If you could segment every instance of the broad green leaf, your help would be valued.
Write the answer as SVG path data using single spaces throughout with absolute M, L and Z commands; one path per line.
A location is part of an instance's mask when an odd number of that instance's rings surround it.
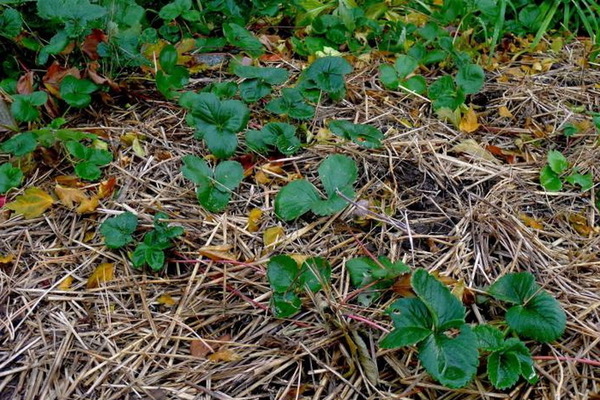
M 313 62 L 304 73 L 305 77 L 313 81 L 319 89 L 328 93 L 331 95 L 341 91 L 345 90 L 345 76 L 353 71 L 352 67 L 343 57 L 328 56 L 326 57 L 320 58 Z
M 271 112 L 276 114 L 289 116 L 291 118 L 302 120 L 311 119 L 314 115 L 315 111 L 314 107 L 306 103 L 300 91 L 294 88 L 284 88 L 282 91 L 282 97 L 273 99 L 266 105 L 266 109 Z
M 190 9 L 192 5 L 191 0 L 174 0 L 161 8 L 159 12 L 159 17 L 166 21 L 170 21 L 177 18 Z
M 490 295 L 499 300 L 513 304 L 522 305 L 528 301 L 541 290 L 539 286 L 535 281 L 535 277 L 531 273 L 525 272 L 521 272 L 519 273 L 510 273 L 496 280 L 487 290 Z
M 136 230 L 138 223 L 138 219 L 136 215 L 130 212 L 126 212 L 117 216 L 109 218 L 103 222 L 100 228 L 100 233 L 104 238 L 106 246 L 110 248 L 120 248 L 134 241 L 132 235 Z
M 400 86 L 405 88 L 418 94 L 424 94 L 427 90 L 427 84 L 425 78 L 422 76 L 418 75 L 410 78 L 400 83 Z
M 320 290 L 324 284 L 329 282 L 331 278 L 331 266 L 328 261 L 320 257 L 312 257 L 303 262 L 299 272 L 298 285 L 300 287 L 305 287 L 314 293 Z
M 296 287 L 299 273 L 298 265 L 295 260 L 288 256 L 284 255 L 279 255 L 271 258 L 267 265 L 267 278 L 269 281 L 271 287 L 275 293 L 284 293 L 292 290 Z
M 499 390 L 510 388 L 518 381 L 521 370 L 521 366 L 520 361 L 514 353 L 510 352 L 502 352 L 499 351 L 491 353 L 487 360 L 487 368 L 488 376 L 493 385 Z
M 443 108 L 449 108 L 450 110 L 454 110 L 464 103 L 465 99 L 465 93 L 457 88 L 451 76 L 447 75 L 439 78 L 428 87 L 428 96 L 433 102 L 433 106 L 435 110 Z
M 348 201 L 342 197 L 336 194 L 336 195 L 324 200 L 319 199 L 312 205 L 311 210 L 314 214 L 321 216 L 325 216 L 334 214 L 344 209 L 348 205 Z M 340 191 L 347 197 L 352 198 L 355 193 L 351 187 L 350 187 Z
M 483 86 L 485 82 L 485 74 L 483 68 L 476 64 L 469 64 L 460 68 L 456 76 L 456 82 L 459 87 L 463 89 L 464 93 L 469 94 L 473 94 L 479 92 Z
M 83 108 L 87 106 L 91 103 L 91 94 L 98 89 L 98 86 L 91 81 L 84 79 L 79 79 L 71 75 L 67 75 L 60 83 L 60 97 L 71 106 L 78 108 Z
M 25 189 L 24 193 L 18 196 L 11 202 L 7 203 L 4 207 L 22 215 L 26 219 L 32 219 L 40 216 L 54 203 L 54 199 L 49 194 L 38 188 L 34 187 Z
M 0 145 L 0 151 L 10 153 L 15 156 L 20 157 L 32 152 L 36 149 L 37 145 L 36 135 L 32 132 L 25 132 L 16 135 L 7 140 Z
M 285 221 L 293 220 L 301 216 L 310 210 L 314 203 L 319 200 L 318 192 L 314 186 L 304 179 L 300 179 L 291 182 L 280 190 L 275 199 L 275 212 L 278 217 Z
M 223 99 L 229 99 L 235 96 L 238 90 L 238 85 L 234 82 L 216 82 L 208 85 L 204 87 L 201 91 L 204 92 L 209 92 L 215 94 L 218 98 Z
M 389 281 L 387 285 L 381 286 L 377 285 L 378 288 L 391 286 L 393 279 L 406 273 L 410 272 L 410 268 L 400 261 L 393 263 L 385 256 L 380 256 L 376 261 L 369 257 L 359 257 L 348 260 L 345 265 L 348 270 L 352 284 L 356 287 L 363 287 L 369 285 L 374 281 L 383 279 Z
M 284 293 L 273 293 L 272 299 L 272 303 L 273 311 L 276 317 L 281 318 L 286 318 L 294 315 L 301 310 L 301 300 L 295 292 L 286 292 Z
M 198 185 L 209 185 L 212 174 L 211 170 L 207 165 L 206 161 L 196 156 L 191 155 L 187 155 L 182 158 L 184 164 L 181 169 L 184 176 L 193 182 Z
M 549 165 L 545 165 L 540 172 L 539 180 L 542 187 L 546 190 L 552 192 L 557 192 L 562 189 L 563 185 L 558 174 L 552 170 L 552 169 Z
M 538 376 L 534 367 L 534 363 L 529 350 L 521 340 L 517 338 L 509 338 L 504 343 L 502 352 L 510 352 L 516 355 L 520 363 L 520 373 L 529 383 L 534 384 L 538 382 Z
M 329 129 L 336 135 L 352 141 L 361 146 L 367 148 L 381 148 L 381 141 L 384 136 L 381 131 L 371 125 L 363 124 L 355 124 L 345 120 L 334 120 L 329 123 Z
M 403 298 L 398 300 L 390 307 L 392 317 L 394 324 L 394 330 L 383 338 L 380 343 L 381 348 L 396 348 L 416 344 L 424 340 L 433 334 L 433 320 L 429 311 L 423 302 L 417 298 Z
M 5 163 L 0 165 L 0 194 L 7 193 L 10 189 L 18 187 L 23 179 L 23 175 L 22 171 L 18 168 L 14 167 L 9 163 Z
M 11 112 L 16 120 L 24 122 L 28 122 L 33 121 L 39 118 L 40 114 L 36 107 L 43 105 L 47 100 L 47 92 L 38 91 L 30 94 L 13 95 L 13 102 L 11 105 Z
M 285 123 L 269 123 L 259 131 L 250 131 L 246 133 L 247 144 L 251 149 L 260 153 L 265 153 L 269 151 L 271 147 L 276 147 L 282 154 L 291 155 L 297 152 L 301 146 L 301 142 L 296 136 L 296 128 L 292 125 Z
M 477 338 L 477 347 L 482 350 L 487 351 L 493 351 L 498 350 L 502 348 L 504 344 L 504 334 L 500 330 L 493 326 L 486 324 L 482 324 L 474 327 L 473 330 Z
M 475 345 L 476 338 L 468 325 L 462 325 L 458 336 L 452 338 L 442 333 L 434 334 L 429 336 L 419 344 L 419 358 L 429 374 L 445 386 L 452 388 L 459 388 L 464 386 L 470 382 L 477 371 L 479 353 Z
M 237 188 L 244 178 L 244 171 L 242 165 L 236 161 L 224 161 L 219 163 L 215 169 L 214 178 L 217 183 L 215 186 L 217 190 L 229 193 Z
M 165 261 L 165 254 L 162 250 L 152 247 L 148 247 L 145 252 L 145 261 L 154 271 L 158 271 L 163 268 Z
M 95 164 L 89 161 L 83 161 L 76 164 L 74 168 L 76 175 L 83 179 L 87 180 L 92 181 L 98 180 L 102 175 L 100 168 Z
M 592 173 L 582 174 L 576 172 L 566 176 L 565 180 L 572 185 L 578 185 L 581 187 L 581 191 L 586 191 L 592 188 L 594 184 L 593 181 L 593 177 Z
M 288 79 L 289 75 L 288 71 L 283 68 L 275 68 L 261 67 L 247 66 L 239 64 L 234 64 L 233 71 L 238 77 L 248 79 L 255 79 L 263 81 L 270 85 L 278 85 L 284 83 Z
M 23 20 L 20 13 L 16 10 L 11 8 L 6 8 L 0 15 L 0 35 L 4 36 L 8 38 L 13 38 L 19 35 L 22 29 Z
M 271 93 L 271 86 L 263 81 L 256 79 L 249 79 L 244 81 L 239 85 L 240 95 L 243 100 L 247 103 L 253 103 L 263 98 Z
M 176 48 L 172 45 L 166 45 L 161 51 L 159 55 L 159 62 L 161 67 L 165 73 L 170 74 L 177 65 L 178 55 Z
M 418 61 L 414 58 L 408 55 L 399 55 L 396 60 L 394 64 L 395 71 L 396 71 L 399 78 L 402 79 L 406 78 L 410 74 L 418 67 Z
M 269 152 L 270 149 L 275 146 L 275 142 L 277 138 L 276 134 L 270 131 L 263 129 L 260 130 L 248 130 L 245 134 L 246 144 L 250 150 L 263 154 Z
M 550 150 L 547 156 L 548 164 L 552 170 L 557 174 L 562 174 L 568 168 L 569 164 L 567 160 L 562 153 L 556 150 Z
M 232 45 L 240 48 L 253 57 L 258 57 L 264 53 L 264 48 L 260 41 L 250 32 L 243 27 L 234 23 L 223 24 L 223 33 L 228 42 Z
M 140 243 L 136 247 L 131 255 L 131 257 L 132 263 L 134 268 L 139 268 L 143 267 L 146 263 L 146 250 L 148 247 L 148 245 L 144 243 Z
M 338 154 L 334 154 L 327 157 L 321 164 L 318 169 L 318 174 L 325 190 L 329 197 L 337 196 L 336 191 L 351 187 L 357 179 L 357 172 L 358 174 L 356 163 L 350 158 L 346 156 Z
M 382 83 L 387 89 L 394 90 L 398 88 L 400 81 L 397 73 L 395 69 L 392 65 L 387 64 L 383 64 L 379 66 L 379 78 Z
M 188 92 L 181 96 L 180 100 L 180 104 L 184 107 L 190 110 L 191 117 L 188 121 L 196 127 L 196 138 L 204 138 L 209 149 L 219 158 L 225 158 L 230 157 L 234 153 L 237 146 L 237 141 L 236 134 L 246 127 L 249 117 L 249 110 L 242 102 L 235 100 L 221 100 L 215 95 L 211 93 L 199 93 L 199 94 Z
M 91 4 L 89 0 L 37 0 L 37 9 L 39 17 L 59 22 L 75 21 L 82 26 L 86 26 L 87 22 L 101 18 L 105 16 L 108 11 L 103 7 L 95 4 Z
M 461 303 L 450 291 L 447 287 L 423 269 L 417 269 L 413 274 L 411 278 L 411 285 L 414 291 L 427 307 L 432 315 L 437 332 L 440 333 L 450 328 L 455 328 L 461 326 L 465 321 L 465 308 Z
M 506 320 L 510 327 L 520 335 L 543 342 L 550 342 L 559 338 L 564 332 L 566 325 L 566 316 L 557 300 L 549 294 L 545 292 L 541 292 L 537 294 L 525 304 L 511 307 L 506 314 Z

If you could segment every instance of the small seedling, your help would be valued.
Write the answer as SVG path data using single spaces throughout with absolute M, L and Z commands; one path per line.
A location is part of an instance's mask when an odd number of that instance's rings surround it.
M 189 110 L 186 120 L 189 125 L 196 128 L 195 137 L 198 139 L 203 139 L 211 152 L 218 158 L 227 158 L 234 154 L 237 147 L 238 142 L 236 134 L 246 128 L 249 118 L 249 110 L 243 102 L 236 100 L 220 100 L 214 93 L 200 93 L 186 92 L 180 97 L 179 101 L 180 105 Z
M 569 171 L 570 166 L 568 161 L 562 153 L 556 150 L 552 150 L 548 152 L 547 159 L 547 163 L 540 172 L 540 183 L 547 191 L 554 192 L 560 191 L 563 187 L 564 182 L 574 185 L 579 185 L 582 191 L 587 191 L 593 187 L 593 173 L 581 174 L 577 171 L 577 168 L 573 168 Z
M 355 196 L 353 185 L 357 178 L 357 167 L 355 162 L 349 157 L 337 154 L 328 156 L 321 164 L 318 169 L 318 173 L 328 199 L 323 200 L 315 186 L 304 179 L 296 180 L 283 187 L 275 198 L 275 212 L 278 217 L 285 221 L 296 219 L 309 211 L 321 216 L 333 214 L 342 210 L 348 203 L 347 199 Z
M 184 233 L 184 229 L 179 226 L 169 226 L 164 222 L 160 222 L 160 219 L 165 219 L 169 217 L 162 213 L 157 213 L 154 218 L 154 229 L 144 235 L 143 242 L 139 243 L 132 254 L 132 260 L 134 268 L 140 268 L 147 264 L 155 271 L 162 269 L 165 263 L 165 251 L 173 246 L 173 240 Z
M 184 165 L 182 168 L 183 175 L 197 185 L 196 192 L 199 203 L 210 212 L 219 212 L 225 209 L 231 198 L 232 193 L 239 185 L 244 178 L 243 169 L 240 163 L 233 161 L 225 161 L 218 164 L 214 171 L 208 166 L 205 160 L 195 156 L 188 155 L 183 158 Z
M 272 100 L 266 105 L 266 109 L 272 113 L 300 120 L 307 120 L 313 118 L 315 112 L 315 108 L 307 103 L 305 101 L 300 90 L 295 88 L 284 88 L 282 91 L 282 96 Z
M 284 83 L 288 78 L 289 74 L 287 70 L 280 68 L 268 68 L 247 66 L 235 64 L 232 71 L 239 77 L 245 79 L 239 86 L 241 98 L 248 103 L 253 103 L 263 98 L 271 93 L 272 86 Z
M 252 150 L 258 153 L 268 153 L 271 149 L 276 148 L 283 154 L 287 155 L 291 155 L 297 152 L 301 148 L 301 143 L 296 134 L 296 127 L 286 123 L 278 123 L 275 122 L 266 124 L 261 130 L 249 130 L 245 135 L 247 145 Z
M 319 291 L 325 285 L 329 283 L 331 276 L 331 266 L 325 259 L 318 257 L 309 258 L 300 265 L 291 257 L 284 255 L 279 255 L 271 258 L 267 266 L 267 277 L 273 291 L 272 306 L 275 316 L 283 318 L 292 316 L 299 312 L 302 304 L 299 294 L 305 290 L 315 293 Z
M 109 218 L 103 222 L 100 228 L 100 233 L 104 238 L 105 244 L 108 248 L 115 249 L 120 248 L 134 241 L 132 234 L 136 231 L 138 223 L 138 219 L 136 215 L 130 212 L 126 212 L 117 216 Z
M 381 141 L 384 136 L 382 132 L 375 127 L 365 124 L 356 124 L 343 120 L 334 120 L 329 123 L 329 128 L 335 135 L 351 141 L 362 147 L 369 148 L 379 148 L 382 146 Z
M 71 155 L 80 161 L 75 164 L 75 171 L 76 175 L 83 179 L 93 181 L 99 179 L 102 174 L 100 167 L 108 165 L 112 161 L 113 157 L 109 151 L 86 146 L 79 142 L 75 141 L 67 141 L 65 146 Z

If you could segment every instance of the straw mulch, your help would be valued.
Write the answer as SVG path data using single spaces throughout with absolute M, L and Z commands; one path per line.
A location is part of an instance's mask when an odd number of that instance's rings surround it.
M 192 186 L 179 172 L 181 156 L 207 154 L 201 143 L 193 138 L 180 110 L 160 101 L 139 102 L 128 108 L 106 108 L 85 114 L 71 125 L 105 132 L 117 157 L 104 174 L 118 178 L 118 191 L 92 214 L 80 215 L 58 204 L 40 218 L 29 220 L 1 213 L 0 254 L 16 254 L 16 261 L 0 265 L 0 399 L 284 399 L 593 399 L 600 391 L 599 368 L 573 359 L 600 360 L 600 235 L 592 228 L 600 223 L 593 193 L 581 194 L 578 190 L 547 193 L 539 187 L 537 176 L 549 149 L 560 149 L 583 171 L 600 177 L 598 136 L 591 128 L 566 141 L 559 131 L 564 124 L 581 120 L 581 109 L 600 111 L 599 66 L 580 67 L 581 54 L 575 45 L 556 58 L 551 69 L 531 75 L 514 73 L 526 63 L 514 62 L 489 73 L 485 90 L 471 99 L 480 115 L 481 128 L 468 135 L 432 116 L 426 100 L 399 92 L 384 91 L 378 84 L 375 66 L 365 67 L 350 77 L 348 98 L 337 105 L 323 104 L 308 129 L 315 133 L 329 118 L 342 118 L 379 127 L 386 135 L 385 148 L 371 152 L 331 136 L 283 162 L 283 174 L 266 171 L 272 181 L 260 185 L 253 174 L 245 179 L 225 213 L 210 214 L 197 204 Z M 344 261 L 370 252 L 463 281 L 469 287 L 484 287 L 507 272 L 530 271 L 547 290 L 557 297 L 567 312 L 567 331 L 560 340 L 550 345 L 531 344 L 532 355 L 563 358 L 536 361 L 541 382 L 532 386 L 521 382 L 508 391 L 496 391 L 482 375 L 464 389 L 453 390 L 440 386 L 424 372 L 412 347 L 393 351 L 379 349 L 376 342 L 391 324 L 383 310 L 398 296 L 389 292 L 369 309 L 356 305 Z M 316 183 L 316 167 L 326 155 L 340 152 L 353 157 L 359 165 L 358 203 L 331 217 L 317 218 L 310 214 L 293 223 L 282 223 L 273 215 L 273 199 L 290 174 L 301 174 Z M 132 269 L 126 251 L 109 251 L 96 233 L 102 220 L 126 210 L 138 213 L 144 230 L 150 228 L 155 212 L 166 212 L 173 223 L 185 227 L 186 236 L 178 240 L 166 271 L 156 274 Z M 264 273 L 269 256 L 282 253 L 326 257 L 333 266 L 332 285 L 314 296 L 304 295 L 302 313 L 290 319 L 275 319 L 269 309 L 270 290 Z M 516 163 L 456 151 L 453 147 L 469 139 L 517 152 Z M 116 265 L 115 278 L 96 289 L 86 289 L 86 281 L 97 265 L 108 261 Z M 54 176 L 70 172 L 68 163 L 29 178 L 24 186 L 37 186 L 52 191 Z M 128 131 L 144 135 L 145 157 L 139 157 L 118 139 Z M 469 306 L 470 318 L 492 319 L 503 312 L 498 306 Z M 262 234 L 267 227 L 281 226 L 286 234 L 272 247 L 265 250 Z M 216 262 L 199 253 L 208 246 L 221 246 L 236 259 Z M 247 230 L 248 212 L 254 207 L 264 210 L 258 233 Z M 271 117 L 255 105 L 251 123 L 260 126 Z M 69 274 L 75 279 L 69 290 L 59 290 L 58 285 Z M 498 109 L 505 105 L 515 117 L 499 117 Z M 157 301 L 165 293 L 173 297 L 174 306 Z M 208 355 L 192 355 L 192 345 Z M 254 172 L 266 164 L 259 157 Z M 364 216 L 366 204 L 373 213 Z M 540 226 L 522 216 L 534 218 Z

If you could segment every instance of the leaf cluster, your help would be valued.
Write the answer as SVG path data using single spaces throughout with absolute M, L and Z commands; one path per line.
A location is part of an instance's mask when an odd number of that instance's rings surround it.
M 563 188 L 564 182 L 568 183 L 574 186 L 578 185 L 582 191 L 586 191 L 592 188 L 594 183 L 592 173 L 582 174 L 578 172 L 577 168 L 570 168 L 570 164 L 564 155 L 560 151 L 554 150 L 550 150 L 547 155 L 547 164 L 541 169 L 539 177 L 540 183 L 544 189 L 551 192 L 555 192 L 559 191 Z
M 134 268 L 140 268 L 147 264 L 154 271 L 158 271 L 163 268 L 166 260 L 165 251 L 174 245 L 173 240 L 184 233 L 183 227 L 177 226 L 170 226 L 166 223 L 159 220 L 164 219 L 168 219 L 167 214 L 159 213 L 154 216 L 154 228 L 145 234 L 142 242 L 137 245 L 131 257 Z
M 356 299 L 364 306 L 369 306 L 381 296 L 382 292 L 391 287 L 397 278 L 403 275 L 411 272 L 410 268 L 400 260 L 393 262 L 387 257 L 380 256 L 375 259 L 370 257 L 360 257 L 351 259 L 346 262 L 345 266 L 348 271 L 352 285 L 355 287 L 363 289 Z

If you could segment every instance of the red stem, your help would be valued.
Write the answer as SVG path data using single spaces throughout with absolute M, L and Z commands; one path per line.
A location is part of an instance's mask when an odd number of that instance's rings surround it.
M 389 333 L 390 331 L 382 326 L 366 318 L 357 315 L 351 314 L 346 314 L 345 316 L 349 318 L 366 324 L 370 326 L 380 330 L 386 333 Z

